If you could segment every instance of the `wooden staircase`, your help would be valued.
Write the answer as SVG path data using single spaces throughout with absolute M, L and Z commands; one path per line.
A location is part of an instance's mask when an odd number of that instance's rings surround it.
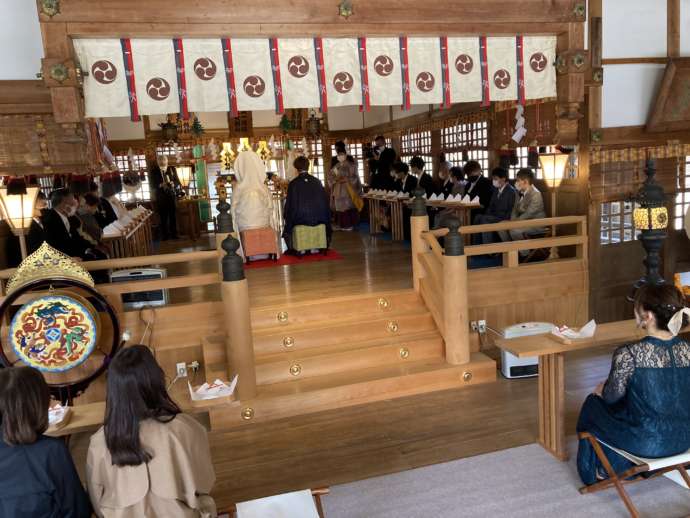
M 251 313 L 258 395 L 250 400 L 235 402 L 210 409 L 211 426 L 218 431 L 242 425 L 433 391 L 455 388 L 495 380 L 495 362 L 481 353 L 473 353 L 469 364 L 449 365 L 445 359 L 443 339 L 423 301 L 413 289 L 367 295 L 332 298 L 253 309 Z M 206 379 L 212 381 L 217 378 L 225 379 L 234 371 L 227 358 L 224 335 L 204 337 L 202 342 Z

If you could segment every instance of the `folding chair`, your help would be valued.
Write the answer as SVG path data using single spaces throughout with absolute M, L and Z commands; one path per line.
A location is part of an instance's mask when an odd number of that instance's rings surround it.
M 520 259 L 520 263 L 540 262 L 548 259 L 550 255 L 550 248 L 537 248 L 535 249 L 529 250 L 528 254 Z M 552 233 L 551 228 L 545 228 L 542 232 L 529 234 L 525 235 L 525 239 L 538 239 L 552 237 Z
M 300 491 L 268 497 L 233 505 L 225 515 L 229 518 L 254 518 L 267 516 L 285 518 L 325 518 L 321 497 L 330 493 L 329 487 Z M 223 517 L 224 513 L 219 513 L 219 518 Z
M 652 478 L 675 470 L 679 472 L 686 485 L 690 488 L 690 477 L 686 470 L 690 463 L 690 450 L 681 454 L 664 458 L 644 458 L 633 455 L 623 450 L 613 447 L 598 439 L 588 432 L 581 432 L 578 438 L 588 440 L 607 473 L 609 478 L 584 487 L 579 490 L 582 494 L 596 492 L 608 488 L 613 485 L 633 518 L 639 518 L 640 515 L 622 484 L 624 484 L 646 479 L 642 477 L 637 477 L 631 480 L 626 480 L 630 477 L 643 473 L 653 472 L 648 478 Z M 601 447 L 602 444 L 631 462 L 635 465 L 622 473 L 615 473 L 609 461 Z

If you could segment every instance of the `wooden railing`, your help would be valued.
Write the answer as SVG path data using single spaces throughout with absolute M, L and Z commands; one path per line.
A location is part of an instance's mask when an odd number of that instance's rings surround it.
M 588 238 L 586 232 L 586 216 L 572 216 L 523 221 L 510 221 L 486 225 L 477 225 L 448 229 L 428 230 L 428 218 L 426 214 L 411 217 L 412 243 L 413 283 L 433 317 L 444 339 L 446 348 L 446 358 L 449 363 L 464 363 L 469 361 L 470 353 L 467 260 L 471 257 L 499 253 L 502 257 L 502 269 L 512 268 L 533 267 L 535 263 L 520 264 L 520 252 L 538 249 L 551 249 L 551 256 L 544 262 L 551 264 L 555 261 L 582 261 L 586 267 Z M 465 246 L 460 255 L 449 255 L 439 242 L 439 238 L 443 237 L 448 240 L 450 234 L 456 233 L 455 242 L 462 236 L 469 236 L 473 234 L 545 227 L 561 230 L 562 235 L 524 240 Z M 574 248 L 575 252 L 569 251 L 569 257 L 558 259 L 558 249 Z M 574 227 L 574 231 L 565 233 Z

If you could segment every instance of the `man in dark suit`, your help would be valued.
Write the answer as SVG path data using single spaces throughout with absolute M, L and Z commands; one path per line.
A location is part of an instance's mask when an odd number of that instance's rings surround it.
M 494 191 L 485 213 L 476 215 L 473 222 L 475 224 L 487 224 L 496 223 L 510 219 L 515 202 L 516 195 L 516 191 L 508 181 L 508 174 L 505 169 L 498 167 L 493 169 L 492 174 L 492 182 Z M 475 234 L 477 240 L 476 244 L 489 243 L 494 242 L 494 232 L 486 232 L 488 233 Z
M 435 188 L 433 178 L 429 174 L 424 171 L 425 165 L 425 161 L 419 156 L 415 156 L 410 161 L 410 167 L 412 174 L 418 178 L 417 185 L 425 191 L 427 198 L 434 194 Z
M 386 141 L 384 137 L 380 135 L 375 138 L 373 153 L 373 160 L 370 164 L 375 170 L 375 175 L 372 175 L 371 187 L 375 189 L 384 189 L 391 184 L 390 178 L 393 165 L 397 160 L 397 156 L 395 150 L 386 146 Z M 373 185 L 378 184 L 378 186 Z
M 403 192 L 409 194 L 411 198 L 414 195 L 414 191 L 417 186 L 417 178 L 410 174 L 410 169 L 408 165 L 403 162 L 396 162 L 393 166 L 393 171 L 396 178 L 394 190 L 398 192 Z
M 78 231 L 76 213 L 78 204 L 73 194 L 66 189 L 57 189 L 51 193 L 51 209 L 46 212 L 42 219 L 45 239 L 50 246 L 71 257 L 78 257 L 84 259 L 91 259 L 95 255 L 90 243 L 83 238 Z
M 470 199 L 474 199 L 479 196 L 479 202 L 483 207 L 471 210 L 471 219 L 473 222 L 478 214 L 484 214 L 490 202 L 494 189 L 490 180 L 483 175 L 481 165 L 476 161 L 468 161 L 463 168 L 468 181 L 465 190 L 465 195 L 469 195 Z
M 168 166 L 168 156 L 162 155 L 158 157 L 157 162 L 151 169 L 151 185 L 155 198 L 157 211 L 160 218 L 161 240 L 173 239 L 177 239 L 176 201 L 178 191 L 182 188 L 175 167 Z

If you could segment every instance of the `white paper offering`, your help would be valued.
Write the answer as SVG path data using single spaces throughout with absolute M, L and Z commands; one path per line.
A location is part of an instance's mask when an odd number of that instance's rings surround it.
M 462 203 L 469 204 L 471 204 L 471 200 L 469 195 L 465 195 L 462 199 Z
M 552 334 L 565 339 L 576 340 L 592 338 L 594 335 L 597 327 L 595 320 L 591 320 L 577 331 L 568 327 L 569 326 L 553 327 Z
M 49 426 L 54 427 L 58 425 L 65 420 L 70 411 L 69 405 L 64 407 L 57 403 L 57 405 L 49 409 Z
M 194 390 L 188 380 L 188 385 L 191 399 L 195 401 L 214 399 L 217 398 L 231 396 L 233 393 L 237 383 L 238 377 L 237 374 L 229 384 L 218 379 L 216 379 L 212 384 L 206 383 Z
M 478 205 L 480 205 L 480 200 L 478 196 L 471 200 L 471 204 Z

